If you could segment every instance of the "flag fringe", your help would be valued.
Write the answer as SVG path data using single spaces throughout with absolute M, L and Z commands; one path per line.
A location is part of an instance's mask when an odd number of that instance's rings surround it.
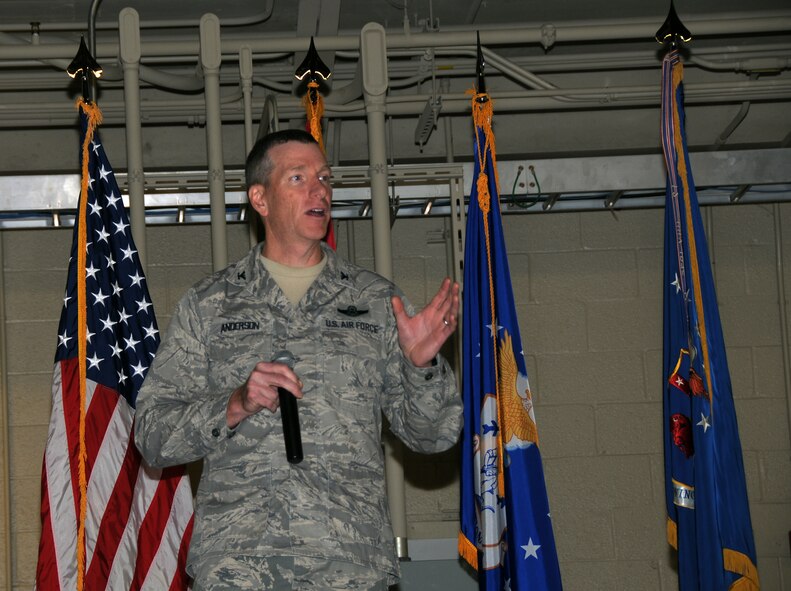
M 743 575 L 729 587 L 729 591 L 760 591 L 760 583 L 757 568 L 748 556 L 740 552 L 725 548 L 723 551 L 723 559 L 725 570 Z
M 756 567 L 749 557 L 743 553 L 727 548 L 723 550 L 723 560 L 724 568 L 731 572 L 742 575 L 742 576 L 729 586 L 729 591 L 760 591 L 760 582 L 758 572 Z M 677 524 L 668 516 L 667 523 L 667 539 L 669 544 L 678 552 Z
M 87 119 L 87 127 L 81 150 L 81 184 L 77 222 L 79 226 L 78 234 L 77 263 L 78 332 L 79 394 L 78 480 L 79 490 L 79 511 L 76 554 L 77 562 L 77 591 L 83 591 L 86 567 L 85 524 L 87 517 L 87 470 L 86 425 L 87 373 L 87 306 L 86 299 L 87 215 L 87 206 L 89 182 L 89 149 L 97 126 L 101 123 L 102 117 L 101 112 L 95 103 L 80 98 L 74 107 L 84 111 Z
M 458 550 L 459 556 L 469 564 L 473 569 L 478 570 L 478 550 L 461 531 L 458 536 Z
M 667 521 L 666 530 L 667 540 L 669 544 L 676 550 L 678 550 L 677 531 L 677 524 L 668 516 Z

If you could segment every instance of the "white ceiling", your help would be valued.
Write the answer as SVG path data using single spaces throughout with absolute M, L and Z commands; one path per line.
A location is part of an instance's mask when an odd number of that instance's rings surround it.
M 362 25 L 377 21 L 403 46 L 412 37 L 428 41 L 406 53 L 388 49 L 389 101 L 403 102 L 388 120 L 388 158 L 396 163 L 446 160 L 449 145 L 457 159 L 469 159 L 472 149 L 467 91 L 475 82 L 474 33 L 479 30 L 487 53 L 486 84 L 494 100 L 499 158 L 592 157 L 659 153 L 659 93 L 662 48 L 652 37 L 668 13 L 668 0 L 556 0 L 538 3 L 527 0 L 408 0 L 225 0 L 103 0 L 97 7 L 97 56 L 109 76 L 99 84 L 98 103 L 104 110 L 106 134 L 123 142 L 124 104 L 118 57 L 118 12 L 127 5 L 138 11 L 141 23 L 142 64 L 161 74 L 195 77 L 197 56 L 158 48 L 183 39 L 197 47 L 199 18 L 209 12 L 220 17 L 223 43 L 266 42 L 266 51 L 255 51 L 253 101 L 257 120 L 267 94 L 275 95 L 280 109 L 280 126 L 295 125 L 301 109 L 293 96 L 293 71 L 304 54 L 294 52 L 294 37 L 305 49 L 310 34 L 335 72 L 326 94 L 328 137 L 331 158 L 342 165 L 366 162 L 365 113 L 361 94 L 348 91 L 358 60 L 357 46 L 346 46 L 337 39 L 358 38 Z M 692 151 L 786 148 L 791 141 L 791 8 L 786 0 L 676 0 L 676 10 L 694 38 L 685 48 L 688 139 Z M 0 0 L 0 128 L 7 139 L 0 148 L 0 174 L 68 170 L 74 159 L 51 148 L 74 139 L 73 100 L 80 88 L 62 74 L 88 24 L 90 1 Z M 147 84 L 143 75 L 142 110 L 146 168 L 205 168 L 201 128 L 205 116 L 201 91 L 176 91 Z M 223 106 L 227 165 L 240 165 L 244 150 L 230 147 L 242 133 L 242 102 L 230 100 L 239 88 L 238 58 L 223 46 L 222 93 L 230 99 Z M 439 124 L 423 146 L 414 140 L 421 110 L 428 99 L 443 99 L 437 117 Z M 32 42 L 30 22 L 40 22 L 38 43 L 66 49 L 49 52 L 19 48 Z M 430 40 L 465 31 L 463 46 Z M 556 30 L 556 42 L 542 46 L 540 32 L 550 25 Z M 444 135 L 444 123 L 450 124 L 452 134 Z M 123 167 L 123 155 L 118 155 L 116 167 Z M 326 50 L 333 42 L 341 51 Z

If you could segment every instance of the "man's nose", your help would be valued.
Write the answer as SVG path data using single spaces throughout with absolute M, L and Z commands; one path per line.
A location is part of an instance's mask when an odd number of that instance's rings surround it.
M 327 182 L 320 179 L 315 179 L 312 184 L 311 189 L 311 195 L 317 197 L 324 199 L 331 200 L 332 191 L 331 187 Z

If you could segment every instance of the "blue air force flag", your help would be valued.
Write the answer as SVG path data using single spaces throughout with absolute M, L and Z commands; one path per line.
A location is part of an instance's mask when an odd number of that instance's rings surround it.
M 744 591 L 759 590 L 759 584 L 742 457 L 725 349 L 704 231 L 686 147 L 683 106 L 683 67 L 674 49 L 664 58 L 662 89 L 662 139 L 668 177 L 665 218 L 664 319 L 664 438 L 668 542 L 678 550 L 679 588 L 683 591 L 711 591 L 737 588 Z
M 504 241 L 497 188 L 493 133 L 491 128 L 492 106 L 487 94 L 478 94 L 472 101 L 476 135 L 474 177 L 467 220 L 463 304 L 463 388 L 465 423 L 462 443 L 461 526 L 459 549 L 461 556 L 478 570 L 479 588 L 483 590 L 557 590 L 562 588 L 539 447 L 535 418 L 515 308 Z

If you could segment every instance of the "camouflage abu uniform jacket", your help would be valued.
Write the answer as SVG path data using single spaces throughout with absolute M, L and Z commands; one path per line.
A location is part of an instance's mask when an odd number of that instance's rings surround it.
M 382 411 L 392 431 L 412 449 L 426 453 L 444 451 L 456 442 L 461 426 L 461 402 L 452 372 L 443 358 L 433 368 L 416 368 L 401 353 L 390 298 L 396 288 L 384 278 L 341 259 L 324 246 L 328 262 L 296 309 L 290 304 L 262 264 L 260 243 L 244 259 L 193 286 L 179 303 L 137 400 L 135 440 L 144 458 L 155 468 L 205 459 L 197 497 L 195 527 L 189 552 L 188 571 L 193 573 L 195 564 L 213 555 L 230 554 L 258 556 L 299 555 L 354 562 L 397 576 L 398 572 L 383 475 L 383 453 L 380 440 Z M 243 383 L 256 363 L 285 348 L 297 358 L 294 370 L 304 384 L 299 408 L 304 460 L 295 466 L 286 462 L 280 415 L 264 409 L 230 430 L 226 427 L 226 405 L 231 392 Z

